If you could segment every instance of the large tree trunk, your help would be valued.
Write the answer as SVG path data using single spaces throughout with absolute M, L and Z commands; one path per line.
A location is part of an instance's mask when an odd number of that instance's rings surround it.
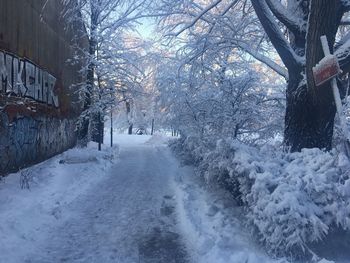
M 128 134 L 131 135 L 133 134 L 133 124 L 131 124 L 133 123 L 129 124 L 128 130 Z
M 301 85 L 301 73 L 290 74 L 290 78 L 287 89 L 287 103 L 285 119 L 285 145 L 290 148 L 290 151 L 299 151 L 303 148 L 312 148 L 331 149 L 332 144 L 332 140 L 334 120 L 335 109 L 330 96 L 332 94 L 327 94 L 323 99 L 315 100 L 313 95 L 311 95 L 306 85 Z M 330 93 L 331 91 L 330 87 L 321 87 L 324 88 L 323 93 Z
M 285 144 L 289 147 L 291 151 L 299 151 L 303 148 L 318 148 L 330 150 L 332 146 L 332 142 L 335 112 L 335 106 L 331 88 L 329 82 L 319 87 L 315 86 L 312 69 L 324 56 L 320 40 L 321 35 L 326 35 L 329 42 L 331 51 L 334 44 L 336 31 L 338 27 L 339 23 L 337 16 L 337 1 L 321 0 L 316 0 L 311 2 L 310 12 L 308 22 L 308 32 L 306 38 L 306 73 L 307 83 L 302 84 L 301 69 L 294 71 L 289 70 L 289 81 L 287 89 L 287 105 L 285 121 Z
M 319 87 L 315 87 L 312 72 L 312 68 L 324 55 L 321 48 L 320 39 L 321 35 L 326 35 L 332 50 L 334 43 L 335 35 L 340 23 L 341 18 L 345 11 L 343 4 L 340 0 L 287 0 L 287 4 L 292 4 L 293 9 L 297 3 L 295 12 L 299 12 L 303 15 L 300 18 L 305 21 L 305 27 L 300 26 L 300 22 L 296 21 L 285 15 L 284 11 L 274 1 L 266 0 L 251 0 L 254 9 L 265 31 L 287 69 L 289 78 L 286 95 L 287 99 L 285 122 L 285 144 L 292 151 L 299 151 L 303 148 L 312 148 L 331 149 L 334 123 L 335 110 L 334 101 L 329 83 Z M 276 18 L 285 25 L 289 32 L 289 38 L 285 38 L 276 23 Z M 301 61 L 305 54 L 306 60 L 304 65 Z
M 128 101 L 124 102 L 126 103 L 126 108 L 127 120 L 129 125 L 128 130 L 128 134 L 131 135 L 132 135 L 133 131 L 133 124 L 131 120 L 130 121 L 131 107 L 131 103 Z
M 90 16 L 91 20 L 90 36 L 89 41 L 89 49 L 88 66 L 86 78 L 86 88 L 84 101 L 83 106 L 83 110 L 85 113 L 80 125 L 78 133 L 78 138 L 82 144 L 86 145 L 89 139 L 89 135 L 90 119 L 91 117 L 88 111 L 92 103 L 92 96 L 94 83 L 95 65 L 94 61 L 97 47 L 97 29 L 99 13 L 95 5 L 91 6 L 91 12 Z
M 153 135 L 154 131 L 154 119 L 153 117 L 151 124 L 151 135 Z

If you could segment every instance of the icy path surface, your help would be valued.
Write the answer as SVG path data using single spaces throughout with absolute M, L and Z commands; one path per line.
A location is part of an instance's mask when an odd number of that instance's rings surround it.
M 172 159 L 168 159 L 168 154 L 163 153 L 169 149 L 164 145 L 155 145 L 151 143 L 143 143 L 150 138 L 143 136 L 135 137 L 125 143 L 121 142 L 121 149 L 117 162 L 101 174 L 96 174 L 97 179 L 72 181 L 64 176 L 65 183 L 58 188 L 55 182 L 57 175 L 51 181 L 47 183 L 46 187 L 55 187 L 56 191 L 46 191 L 44 186 L 33 186 L 32 191 L 15 189 L 15 184 L 10 177 L 0 188 L 0 198 L 4 195 L 20 195 L 7 197 L 0 206 L 2 213 L 0 217 L 0 262 L 182 262 L 188 262 L 188 257 L 176 225 L 174 199 L 174 193 L 169 183 L 174 173 L 175 166 Z M 73 197 L 68 198 L 69 191 L 61 195 L 57 191 L 63 191 L 65 187 L 71 189 Z M 73 173 L 69 176 L 83 177 L 82 175 Z M 45 165 L 56 166 L 57 161 Z M 122 135 L 118 140 L 127 140 Z M 55 194 L 60 198 L 54 199 Z M 7 190 L 12 187 L 13 192 Z M 9 201 L 7 206 L 4 202 Z M 95 165 L 88 163 L 84 165 Z
M 19 174 L 10 175 L 5 181 L 0 183 L 0 263 L 99 262 L 136 263 L 141 262 L 148 263 L 191 263 L 255 263 L 286 262 L 272 260 L 252 242 L 241 223 L 241 211 L 226 193 L 216 189 L 207 189 L 196 179 L 191 168 L 181 166 L 166 146 L 162 137 L 136 136 L 118 136 L 116 140 L 120 148 L 116 147 L 111 151 L 99 153 L 95 149 L 74 149 L 31 168 L 33 176 L 30 183 L 30 190 L 20 190 L 18 184 Z M 116 161 L 112 162 L 107 157 L 112 154 L 117 155 Z M 68 163 L 60 164 L 61 159 L 68 160 Z M 78 163 L 81 159 L 89 162 Z
M 174 228 L 173 207 L 170 200 L 173 193 L 169 186 L 169 180 L 174 173 L 170 160 L 163 156 L 164 147 L 154 147 L 140 143 L 144 138 L 139 139 L 122 147 L 118 162 L 107 175 L 105 179 L 91 188 L 89 192 L 79 197 L 75 202 L 70 205 L 69 209 L 75 212 L 74 216 L 48 236 L 47 245 L 42 249 L 47 252 L 39 261 L 44 262 L 136 262 L 187 262 L 185 252 L 178 233 Z M 32 262 L 37 262 L 33 258 Z

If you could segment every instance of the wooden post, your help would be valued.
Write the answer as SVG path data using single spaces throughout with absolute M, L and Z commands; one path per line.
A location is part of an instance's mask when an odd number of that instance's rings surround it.
M 110 119 L 110 146 L 113 147 L 113 117 L 112 108 L 111 106 Z
M 153 135 L 154 131 L 154 118 L 152 119 L 151 130 L 151 135 Z
M 99 136 L 98 141 L 98 150 L 101 151 L 102 139 L 103 134 L 102 129 L 102 122 L 101 117 L 101 113 L 99 110 L 98 117 L 98 138 Z
M 331 85 L 335 102 L 336 108 L 340 122 L 341 128 L 343 133 L 347 140 L 348 134 L 347 130 L 346 122 L 344 118 L 342 110 L 342 106 L 341 99 L 338 87 L 337 86 L 336 78 L 334 76 L 331 80 Z M 322 48 L 324 52 L 325 56 L 327 56 L 331 55 L 329 48 L 328 42 L 326 36 L 321 36 L 321 40 Z
M 342 108 L 341 99 L 335 78 L 331 78 L 331 83 L 333 94 L 335 101 L 337 112 L 340 115 L 342 112 Z M 331 55 L 330 52 L 327 39 L 326 36 L 321 36 L 321 42 L 322 46 L 325 56 L 327 56 Z

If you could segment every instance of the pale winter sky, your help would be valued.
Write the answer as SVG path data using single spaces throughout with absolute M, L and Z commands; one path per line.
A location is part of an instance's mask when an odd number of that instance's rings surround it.
M 139 22 L 143 23 L 137 27 L 137 29 L 142 38 L 147 39 L 153 38 L 154 36 L 154 31 L 155 27 L 154 23 L 156 23 L 150 19 L 143 19 Z

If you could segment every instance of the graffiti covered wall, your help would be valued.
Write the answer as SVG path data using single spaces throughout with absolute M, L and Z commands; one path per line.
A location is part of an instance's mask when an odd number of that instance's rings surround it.
M 23 98 L 27 97 L 39 102 L 45 103 L 59 108 L 59 102 L 58 97 L 55 93 L 54 90 L 56 82 L 56 78 L 49 73 L 27 60 L 19 58 L 13 55 L 0 51 L 0 74 L 1 78 L 0 87 L 0 93 L 5 94 L 10 97 L 11 95 Z
M 82 65 L 79 61 L 73 64 L 67 61 L 87 46 L 87 40 L 83 38 L 76 40 L 75 35 L 85 29 L 82 25 L 77 24 L 66 27 L 67 21 L 62 17 L 63 7 L 60 0 L 0 0 L 0 176 L 46 159 L 75 145 L 76 141 L 75 127 L 76 117 L 80 114 L 81 106 L 72 86 L 83 81 L 79 73 Z

